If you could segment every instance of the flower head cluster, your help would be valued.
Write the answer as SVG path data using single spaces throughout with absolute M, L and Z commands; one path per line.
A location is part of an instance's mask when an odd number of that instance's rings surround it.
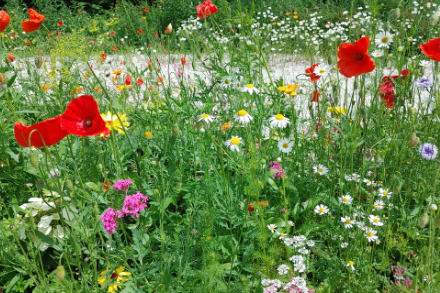
M 141 211 L 148 207 L 146 203 L 149 200 L 147 196 L 144 195 L 138 191 L 136 194 L 126 196 L 122 210 L 122 212 L 126 215 L 124 216 L 130 215 L 134 218 L 135 217 L 139 217 L 139 211 Z
M 119 180 L 113 185 L 113 189 L 115 190 L 119 190 L 124 192 L 128 191 L 129 187 L 133 182 L 129 179 L 125 179 L 127 180 Z
M 113 208 L 109 207 L 103 215 L 101 215 L 101 221 L 104 225 L 104 229 L 107 233 L 112 234 L 114 230 L 115 231 L 118 226 L 117 220 L 115 216 L 116 216 L 116 213 Z
M 285 172 L 284 169 L 279 166 L 279 162 L 276 161 L 275 163 L 271 162 L 270 165 L 271 166 L 270 170 L 276 170 L 279 171 L 272 176 L 275 178 L 281 178 L 286 175 L 283 173 Z

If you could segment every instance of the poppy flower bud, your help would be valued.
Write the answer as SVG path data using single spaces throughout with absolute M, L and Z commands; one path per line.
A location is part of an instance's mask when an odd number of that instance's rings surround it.
M 438 210 L 438 206 L 435 204 L 431 204 L 430 206 L 430 210 L 433 211 L 437 211 Z
M 39 167 L 39 163 L 37 154 L 33 153 L 30 156 L 30 162 L 32 166 L 36 169 L 40 168 Z
M 172 24 L 170 22 L 169 24 L 165 30 L 166 35 L 167 34 L 171 34 L 173 30 Z
M 397 8 L 392 12 L 394 12 L 393 15 L 394 20 L 397 20 L 400 16 L 400 10 L 401 9 Z
M 415 138 L 410 139 L 408 144 L 408 148 L 410 148 L 414 147 L 419 143 L 420 139 L 417 137 L 413 137 Z
M 35 184 L 36 187 L 38 191 L 42 191 L 44 187 L 44 181 L 38 180 L 40 181 L 36 181 Z
M 145 91 L 143 97 L 144 101 L 147 102 L 149 101 L 150 96 L 150 92 L 149 91 Z
M 403 186 L 403 182 L 402 181 L 398 181 L 398 183 L 394 186 L 393 193 L 396 194 L 400 193 L 402 186 Z
M 37 68 L 41 68 L 41 67 L 43 63 L 42 58 L 43 57 L 39 56 L 35 59 L 35 64 Z
M 427 213 L 425 213 L 420 217 L 419 222 L 420 228 L 423 228 L 427 226 L 425 225 L 427 225 L 429 221 L 429 217 Z
M 179 126 L 178 124 L 174 124 L 172 127 L 172 135 L 175 137 L 177 137 L 179 133 L 180 129 L 179 130 Z
M 254 208 L 252 204 L 250 203 L 248 206 L 248 210 L 251 215 L 254 210 Z
M 65 276 L 65 270 L 63 266 L 61 265 L 57 267 L 55 271 L 55 275 L 57 279 L 61 281 L 64 280 Z
M 411 107 L 408 108 L 408 111 L 410 115 L 413 115 L 415 112 L 415 108 L 411 106 Z
M 68 191 L 72 193 L 74 190 L 73 184 L 71 180 L 66 180 L 65 183 L 65 187 Z

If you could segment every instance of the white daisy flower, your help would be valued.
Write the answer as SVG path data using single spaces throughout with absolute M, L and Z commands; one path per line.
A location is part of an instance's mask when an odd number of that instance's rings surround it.
M 347 267 L 350 267 L 353 272 L 355 270 L 354 263 L 353 261 L 348 261 L 347 263 Z
M 376 231 L 371 228 L 366 228 L 365 232 L 365 236 L 369 242 L 370 242 L 378 240 L 377 231 Z
M 375 182 L 370 180 L 366 178 L 363 179 L 364 184 L 365 182 L 367 186 L 371 186 L 371 185 L 375 184 Z
M 290 124 L 290 122 L 289 118 L 284 117 L 282 114 L 278 114 L 274 116 L 270 118 L 269 117 L 270 126 L 273 127 L 278 127 L 283 128 L 287 127 L 288 124 Z
M 377 46 L 377 47 L 382 48 L 389 48 L 389 47 L 393 41 L 393 36 L 391 33 L 387 32 L 381 32 L 376 35 L 375 42 Z
M 383 197 L 387 197 L 389 200 L 391 197 L 392 192 L 389 192 L 388 189 L 379 188 L 379 196 Z
M 276 232 L 276 228 L 277 228 L 276 224 L 271 224 L 267 225 L 268 229 L 273 233 Z
M 313 73 L 318 76 L 321 76 L 322 77 L 328 74 L 329 72 L 329 68 L 325 65 L 318 64 L 320 65 L 316 66 Z
M 373 208 L 378 209 L 376 210 L 380 210 L 383 209 L 385 205 L 384 206 L 384 202 L 382 200 L 378 200 L 373 203 Z
M 370 223 L 375 226 L 382 226 L 384 225 L 382 221 L 381 223 L 380 217 L 374 215 L 370 215 L 369 218 Z
M 239 110 L 237 114 L 235 115 L 234 116 L 235 121 L 237 121 L 244 125 L 245 125 L 252 121 L 253 119 L 253 117 L 249 115 L 247 111 L 242 109 L 243 110 Z
M 246 92 L 250 94 L 257 93 L 258 95 L 259 91 L 253 84 L 248 84 L 243 88 L 241 90 L 242 92 Z
M 282 240 L 289 234 L 282 232 L 280 232 L 276 231 L 277 234 L 281 236 L 278 238 Z
M 350 217 L 341 217 L 341 222 L 344 223 L 344 227 L 347 229 L 348 228 L 352 228 L 355 223 L 355 221 L 350 219 Z
M 344 248 L 348 247 L 348 243 L 347 242 L 343 242 L 342 244 L 341 242 L 341 248 Z
M 198 122 L 202 121 L 202 120 L 206 123 L 208 124 L 214 121 L 215 117 L 208 114 L 204 114 L 206 113 L 199 115 L 198 118 Z
M 353 199 L 350 195 L 344 195 L 339 198 L 339 202 L 344 204 L 349 205 L 352 203 Z
M 323 215 L 328 213 L 329 211 L 328 207 L 327 207 L 324 205 L 317 205 L 314 210 L 314 212 L 320 215 Z
M 328 168 L 327 168 L 324 166 L 319 164 L 313 167 L 314 173 L 316 173 L 320 175 L 324 175 L 328 173 Z
M 376 50 L 372 52 L 371 55 L 371 56 L 376 58 L 378 57 L 382 57 L 384 53 L 383 52 L 382 50 Z
M 420 61 L 419 65 L 422 67 L 429 68 L 430 66 L 430 62 L 426 60 L 421 60 L 423 61 Z
M 227 88 L 231 86 L 232 84 L 232 78 L 228 77 L 230 76 L 225 76 L 221 79 L 220 84 L 221 86 Z
M 242 144 L 242 139 L 241 137 L 233 136 L 231 139 L 226 141 L 225 144 L 226 146 L 230 148 L 231 151 L 235 151 L 239 152 L 240 150 L 239 145 Z
M 290 153 L 292 150 L 294 142 L 286 138 L 283 138 L 278 141 L 278 146 L 279 150 L 283 152 L 284 153 Z

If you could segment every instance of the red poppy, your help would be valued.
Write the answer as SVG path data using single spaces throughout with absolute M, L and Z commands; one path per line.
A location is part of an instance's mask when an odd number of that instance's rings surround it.
M 126 74 L 125 84 L 127 85 L 131 85 L 132 81 L 132 80 L 131 76 L 127 75 Z
M 98 107 L 97 103 L 91 95 L 83 95 L 71 101 L 67 107 L 65 112 L 61 116 L 60 124 L 62 128 L 71 134 L 81 136 L 92 136 L 100 134 L 106 131 L 107 129 L 105 121 L 101 117 Z
M 3 74 L 0 73 L 0 83 L 2 83 L 6 82 L 6 80 Z
M 83 12 L 81 10 L 77 12 L 80 14 Z
M 106 60 L 107 56 L 104 52 L 101 56 L 101 60 L 104 61 Z
M 0 12 L 0 32 L 4 32 L 4 31 L 8 25 L 10 21 L 10 17 L 8 13 L 6 11 L 2 10 Z
M 253 204 L 251 202 L 248 206 L 248 210 L 250 214 L 251 215 L 254 210 Z
M 315 74 L 314 73 L 314 69 L 320 64 L 313 64 L 311 67 L 306 69 L 305 72 L 305 73 L 309 74 L 310 80 L 315 83 L 316 82 L 319 80 L 320 76 L 319 76 Z
M 15 38 L 16 37 L 13 33 L 9 33 L 9 35 L 12 37 L 10 38 Z
M 7 55 L 7 58 L 11 61 L 9 62 L 14 62 L 15 61 L 15 57 L 11 56 L 12 55 Z
M 181 59 L 181 64 L 184 65 L 186 64 L 186 59 L 187 58 L 183 57 Z
M 150 65 L 152 64 L 151 60 L 148 60 L 147 67 L 150 71 L 151 70 Z
M 153 85 L 150 85 L 148 88 L 149 92 L 150 91 L 153 89 Z
M 339 60 L 337 64 L 339 72 L 346 77 L 349 78 L 373 71 L 375 67 L 374 63 L 370 56 L 368 55 L 369 37 L 363 37 L 357 41 L 353 44 L 345 43 L 341 44 L 338 48 L 337 56 Z
M 201 18 L 205 18 L 208 16 L 217 12 L 217 8 L 212 2 L 208 0 L 200 4 L 196 7 L 197 15 L 197 17 Z
M 149 8 L 145 8 L 144 11 L 148 13 L 149 12 Z
M 29 8 L 28 11 L 28 13 L 30 17 L 30 19 L 23 22 L 21 26 L 22 26 L 22 30 L 27 33 L 34 31 L 39 30 L 41 23 L 44 21 L 45 17 L 45 16 L 38 13 L 38 12 L 31 8 Z
M 139 87 L 141 85 L 145 82 L 140 78 L 138 78 L 136 82 Z
M 112 184 L 113 183 L 109 180 L 105 180 L 102 184 L 104 190 L 107 191 Z
M 141 29 L 140 28 L 137 32 L 137 34 L 142 34 L 143 30 Z
M 119 49 L 115 46 L 114 45 L 113 50 L 117 51 Z
M 60 122 L 61 116 L 57 116 L 54 118 L 50 118 L 39 123 L 35 124 L 31 126 L 23 126 L 21 123 L 17 122 L 14 127 L 14 131 L 15 137 L 19 145 L 24 147 L 28 147 L 32 146 L 37 148 L 45 146 L 50 146 L 57 143 L 70 133 L 62 129 Z
M 396 80 L 398 77 L 398 75 L 394 75 L 390 76 L 386 76 L 382 78 L 382 82 L 379 88 L 379 93 L 380 97 L 386 101 L 386 105 L 385 105 L 388 109 L 392 109 L 394 105 L 395 88 L 393 80 Z
M 440 38 L 435 38 L 437 39 L 432 39 L 426 43 L 423 44 L 418 47 L 422 50 L 422 52 L 433 60 L 440 61 Z
M 111 36 L 115 35 L 115 33 L 116 32 L 112 31 L 110 33 Z
M 93 46 L 95 43 L 94 39 L 93 41 L 90 42 Z
M 321 93 L 319 91 L 317 96 L 315 89 L 313 92 L 312 102 L 318 102 L 318 103 L 320 102 L 319 97 L 321 97 Z
M 56 24 L 61 27 L 63 25 L 63 21 L 60 21 Z
M 27 40 L 26 45 L 30 46 L 32 44 L 30 43 L 32 42 L 28 41 Z
M 403 69 L 400 74 L 404 77 L 402 78 L 405 79 L 405 77 L 410 76 L 410 72 L 409 69 Z

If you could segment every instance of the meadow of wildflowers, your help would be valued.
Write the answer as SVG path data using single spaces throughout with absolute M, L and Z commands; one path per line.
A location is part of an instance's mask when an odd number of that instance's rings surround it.
M 381 4 L 377 1 L 366 1 L 362 6 L 324 5 L 296 8 L 295 3 L 274 7 L 256 4 L 246 7 L 229 5 L 227 1 L 205 1 L 183 10 L 191 16 L 175 23 L 159 20 L 161 5 L 118 3 L 110 11 L 93 14 L 82 8 L 52 15 L 33 7 L 15 11 L 9 6 L 0 11 L 0 141 L 0 292 L 291 292 L 295 293 L 360 292 L 370 293 L 413 292 L 439 292 L 439 182 L 440 88 L 437 82 L 440 76 L 440 4 L 432 1 Z

